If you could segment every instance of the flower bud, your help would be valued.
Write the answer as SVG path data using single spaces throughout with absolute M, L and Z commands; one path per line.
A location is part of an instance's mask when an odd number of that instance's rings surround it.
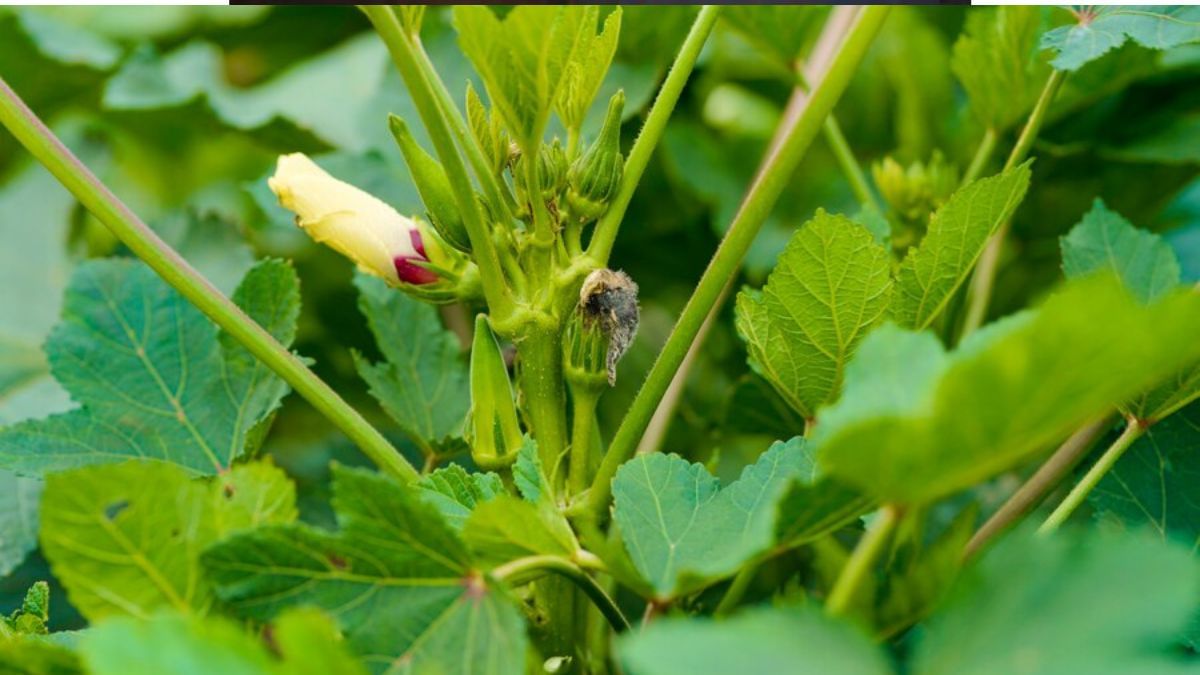
M 617 364 L 632 342 L 637 330 L 640 314 L 637 297 L 638 287 L 626 273 L 602 268 L 594 271 L 586 278 L 581 288 L 580 299 L 573 317 L 568 321 L 564 343 L 564 368 L 566 376 L 573 384 L 597 388 L 606 382 L 610 386 L 615 384 Z
M 935 151 L 927 165 L 918 161 L 905 168 L 889 156 L 872 167 L 873 178 L 884 198 L 901 217 L 909 221 L 917 220 L 933 211 L 945 201 L 958 185 L 958 168 L 944 160 L 940 152 Z
M 599 135 L 592 145 L 572 163 L 568 177 L 567 203 L 573 215 L 585 221 L 598 218 L 607 209 L 609 201 L 618 188 L 622 175 L 624 162 L 620 149 L 620 125 L 624 102 L 624 91 L 618 91 L 610 100 L 604 123 Z
M 405 217 L 376 197 L 331 176 L 302 153 L 279 156 L 276 172 L 267 182 L 283 207 L 296 214 L 296 223 L 316 241 L 325 244 L 354 261 L 365 272 L 383 278 L 393 285 L 421 285 L 436 282 L 439 276 L 426 265 L 431 261 L 425 245 L 437 245 L 421 228 L 419 220 Z
M 442 166 L 417 143 L 409 131 L 406 123 L 399 116 L 389 115 L 389 127 L 404 157 L 415 185 L 433 225 L 444 240 L 459 250 L 466 252 L 471 250 L 469 238 L 446 173 Z
M 514 395 L 508 371 L 499 345 L 484 314 L 476 315 L 474 336 L 470 358 L 471 413 L 468 428 L 472 457 L 481 468 L 492 470 L 511 464 L 523 442 Z
M 539 190 L 543 200 L 549 202 L 557 197 L 565 185 L 568 169 L 566 155 L 556 137 L 550 145 L 543 144 L 538 152 L 537 177 Z M 515 175 L 523 175 L 525 158 L 523 154 L 517 161 L 517 165 L 514 169 Z

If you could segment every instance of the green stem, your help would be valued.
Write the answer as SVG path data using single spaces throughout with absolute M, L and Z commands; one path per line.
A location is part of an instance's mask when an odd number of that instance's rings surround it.
M 1136 420 L 1130 419 L 1121 435 L 1115 440 L 1046 520 L 1038 530 L 1038 534 L 1048 534 L 1053 532 L 1066 521 L 1085 500 L 1091 491 L 1115 464 L 1129 447 L 1146 432 L 1147 427 Z
M 834 616 L 843 615 L 848 611 L 856 593 L 882 551 L 900 519 L 901 511 L 896 505 L 889 504 L 882 508 L 877 519 L 862 536 L 835 582 L 825 603 L 826 612 Z
M 548 573 L 556 574 L 567 579 L 576 585 L 597 607 L 616 631 L 627 631 L 630 626 L 628 621 L 615 603 L 598 583 L 597 581 L 572 562 L 559 556 L 549 555 L 535 555 L 517 559 L 498 567 L 492 572 L 493 576 L 513 586 L 523 585 Z
M 778 145 L 764 163 L 728 230 L 616 433 L 593 482 L 585 505 L 586 517 L 599 518 L 609 499 L 612 479 L 618 467 L 632 456 L 647 425 L 706 317 L 720 296 L 725 285 L 736 273 L 744 256 L 810 145 L 823 126 L 824 120 L 845 90 L 891 9 L 886 6 L 868 6 L 859 13 L 824 77 L 820 79 L 807 103 L 781 122 L 784 132 Z
M 714 25 L 721 6 L 707 5 L 702 7 L 680 49 L 660 89 L 625 163 L 620 185 L 607 210 L 597 223 L 587 251 L 599 267 L 606 266 L 620 226 L 634 192 L 663 133 L 704 44 Z
M 960 336 L 960 340 L 981 326 L 986 316 L 994 285 L 1001 250 L 1009 228 L 1007 221 L 993 234 L 979 260 L 968 292 L 968 304 Z M 1065 79 L 1065 71 L 1053 70 L 1046 83 L 1017 141 L 1004 164 L 1003 170 L 1011 169 L 1024 161 L 1041 128 L 1050 105 Z
M 1110 416 L 1106 415 L 1100 419 L 1083 426 L 1068 438 L 1039 468 L 978 530 L 964 548 L 963 559 L 970 559 L 989 542 L 1040 504 L 1050 492 L 1054 490 L 1087 453 L 1095 441 L 1110 426 Z
M 196 307 L 290 385 L 351 439 L 379 468 L 407 482 L 415 480 L 420 476 L 394 446 L 299 359 L 223 294 L 162 240 L 84 166 L 34 114 L 4 80 L 0 78 L 0 120 L 26 149 L 54 175 L 84 206 L 137 256 Z
M 592 451 L 592 438 L 596 420 L 595 412 L 601 391 L 583 386 L 572 386 L 571 391 L 573 411 L 568 480 L 569 495 L 581 494 L 590 484 L 594 459 Z
M 718 617 L 726 616 L 739 605 L 745 593 L 757 572 L 760 565 L 756 562 L 752 561 L 745 564 L 736 575 L 715 609 L 713 616 Z
M 498 255 L 477 203 L 474 190 L 447 123 L 433 85 L 422 70 L 415 46 L 403 30 L 391 8 L 387 6 L 364 5 L 359 7 L 366 15 L 385 44 L 404 81 L 446 171 L 472 246 L 473 256 L 480 271 L 483 288 L 490 312 L 501 321 L 513 314 L 514 304 L 510 289 L 504 277 Z
M 856 198 L 862 207 L 872 209 L 878 213 L 884 213 L 868 183 L 866 175 L 854 154 L 835 117 L 831 113 L 825 121 L 823 131 L 825 139 L 839 164 Z
M 995 150 L 998 136 L 994 128 L 987 128 L 973 157 L 961 180 L 961 185 L 966 185 L 979 178 Z
M 558 328 L 531 323 L 527 327 L 528 332 L 517 345 L 520 366 L 519 383 L 530 428 L 536 440 L 542 465 L 550 477 L 556 493 L 560 492 L 564 477 L 561 471 L 563 453 L 567 446 L 565 407 L 565 388 L 563 382 L 561 336 Z

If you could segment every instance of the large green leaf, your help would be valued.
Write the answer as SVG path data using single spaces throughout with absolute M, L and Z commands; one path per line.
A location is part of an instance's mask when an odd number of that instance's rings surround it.
M 964 572 L 940 612 L 924 628 L 917 643 L 910 672 L 915 675 L 970 674 L 977 675 L 1058 675 L 1077 672 L 1097 675 L 1186 673 L 1195 670 L 1173 646 L 1192 612 L 1200 589 L 1200 575 L 1187 550 L 1139 536 L 1061 532 L 1052 537 L 1038 537 L 1026 529 L 997 544 L 979 563 Z
M 1151 427 L 1125 453 L 1088 496 L 1099 520 L 1135 530 L 1151 530 L 1164 539 L 1177 540 L 1195 549 L 1200 537 L 1200 503 L 1196 499 L 1195 488 L 1200 480 L 1200 409 L 1200 403 L 1195 403 Z
M 1115 272 L 1127 287 L 1142 301 L 1149 302 L 1179 287 L 1181 279 L 1180 266 L 1172 247 L 1158 235 L 1135 228 L 1120 215 L 1108 209 L 1098 198 L 1092 208 L 1061 242 L 1064 272 L 1068 278 L 1076 278 L 1105 270 Z M 1138 418 L 1156 420 L 1176 410 L 1200 394 L 1200 362 L 1182 369 L 1126 407 Z
M 1003 131 L 1022 121 L 1035 102 L 1049 71 L 1039 53 L 1037 45 L 1042 13 L 1040 8 L 1015 5 L 973 10 L 967 14 L 964 32 L 954 44 L 951 68 L 967 93 L 972 111 L 985 127 L 997 131 Z
M 39 500 L 42 490 L 42 483 L 38 479 L 22 477 L 7 471 L 0 471 L 0 577 L 6 576 L 22 561 L 27 553 L 37 546 L 37 517 Z
M 162 673 L 197 674 L 217 672 L 232 675 L 365 675 L 366 669 L 347 654 L 331 621 L 315 609 L 290 610 L 270 625 L 270 645 L 228 620 L 163 613 L 142 621 L 129 618 L 120 618 L 104 622 L 86 632 L 80 643 L 80 652 L 92 675 L 156 675 Z
M 72 470 L 48 476 L 41 512 L 41 544 L 57 579 L 64 585 L 73 605 L 91 621 L 116 614 L 144 618 L 159 610 L 204 611 L 212 602 L 212 592 L 200 573 L 199 555 L 204 547 L 228 533 L 267 523 L 291 522 L 296 516 L 294 487 L 283 473 L 269 464 L 242 464 L 214 479 L 192 479 L 183 468 L 158 462 L 128 462 Z
M 358 371 L 370 388 L 370 392 L 405 433 L 427 454 L 448 454 L 464 448 L 463 432 L 470 401 L 468 371 L 456 336 L 442 327 L 436 309 L 389 287 L 380 279 L 358 273 L 354 281 L 359 291 L 359 308 L 367 318 L 385 361 L 372 364 L 362 355 L 354 355 Z
M 747 343 L 752 368 L 761 375 L 803 416 L 812 420 L 821 406 L 836 397 L 841 384 L 844 366 L 863 336 L 887 311 L 891 289 L 889 254 L 866 229 L 843 216 L 833 215 L 820 211 L 793 236 L 761 292 L 743 291 L 737 298 L 737 328 Z
M 843 399 L 826 410 L 813 438 L 821 469 L 886 501 L 921 502 L 937 499 L 1001 472 L 1066 435 L 1078 426 L 1200 356 L 1200 296 L 1185 291 L 1168 295 L 1150 307 L 1141 304 L 1108 275 L 1070 283 L 1038 309 L 1005 319 L 977 332 L 948 355 L 932 334 L 910 332 L 888 325 L 867 337 L 848 367 Z
M 527 152 L 531 152 L 541 140 L 551 109 L 568 75 L 570 64 L 585 46 L 591 46 L 595 29 L 595 9 L 582 6 L 522 6 L 515 7 L 500 20 L 487 6 L 455 6 L 454 22 L 459 34 L 459 44 L 483 80 L 489 97 L 509 132 Z
M 237 535 L 209 549 L 202 558 L 219 597 L 238 613 L 265 621 L 291 606 L 317 606 L 332 614 L 346 633 L 349 644 L 375 670 L 394 672 L 453 672 L 524 673 L 525 639 L 521 616 L 500 587 L 474 569 L 474 561 L 458 535 L 421 496 L 420 491 L 364 471 L 334 467 L 334 505 L 341 529 L 335 534 L 304 525 L 266 527 Z
M 546 503 L 536 504 L 507 495 L 502 495 L 478 506 L 467 519 L 463 532 L 463 538 L 481 563 L 493 566 L 531 555 L 554 555 L 570 558 L 578 551 L 579 545 L 568 523 L 557 509 Z
M 776 501 L 808 463 L 802 438 L 788 443 L 777 443 L 743 471 L 740 478 L 722 489 L 719 481 L 701 465 L 690 463 L 676 455 L 653 454 L 640 456 L 621 466 L 613 480 L 614 518 L 636 569 L 653 587 L 658 599 L 669 599 L 695 591 L 713 580 L 735 573 L 741 564 L 770 547 L 775 541 Z
M 927 231 L 919 246 L 908 252 L 897 275 L 893 314 L 901 325 L 918 329 L 926 328 L 938 317 L 956 291 L 969 275 L 992 234 L 1010 217 L 1023 198 L 1030 180 L 1029 162 L 994 176 L 978 180 L 957 190 L 930 219 Z
M 1085 7 L 1075 11 L 1079 23 L 1053 29 L 1042 35 L 1041 48 L 1057 52 L 1051 65 L 1060 70 L 1074 71 L 1130 40 L 1146 48 L 1163 50 L 1200 40 L 1200 8 L 1193 6 L 1147 6 L 1126 7 L 1110 6 Z
M 793 675 L 887 675 L 893 672 L 886 656 L 864 635 L 848 624 L 828 617 L 816 609 L 784 608 L 763 608 L 749 611 L 721 622 L 705 618 L 671 618 L 658 621 L 642 631 L 629 633 L 617 643 L 619 657 L 629 675 L 726 675 L 730 673 L 775 673 Z
M 101 260 L 79 266 L 66 295 L 63 320 L 54 329 L 45 347 L 56 379 L 83 407 L 63 414 L 17 424 L 0 432 L 0 464 L 21 473 L 33 474 L 131 458 L 147 458 L 173 463 L 199 474 L 219 473 L 261 438 L 262 428 L 287 388 L 231 339 L 219 337 L 217 329 L 197 310 L 144 265 L 124 260 Z M 260 263 L 245 278 L 234 296 L 253 317 L 286 345 L 292 340 L 299 311 L 299 291 L 295 273 L 287 263 L 271 260 Z

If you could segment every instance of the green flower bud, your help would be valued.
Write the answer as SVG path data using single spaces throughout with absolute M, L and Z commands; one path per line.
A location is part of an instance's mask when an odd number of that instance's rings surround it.
M 579 302 L 573 315 L 567 324 L 564 342 L 564 371 L 567 380 L 574 385 L 592 389 L 615 384 L 617 364 L 632 342 L 637 330 L 640 314 L 637 297 L 638 287 L 626 273 L 602 268 L 594 271 L 587 277 L 581 289 Z
M 618 91 L 610 100 L 604 123 L 599 135 L 592 145 L 572 163 L 568 177 L 567 203 L 573 215 L 582 220 L 593 220 L 603 214 L 621 182 L 624 161 L 620 149 L 620 123 L 625 99 L 622 91 Z
M 872 166 L 872 173 L 876 184 L 888 204 L 904 219 L 914 221 L 927 215 L 943 203 L 958 185 L 958 172 L 954 165 L 945 161 L 940 152 L 935 151 L 928 164 L 916 161 L 905 168 L 889 156 Z
M 542 199 L 547 203 L 556 198 L 562 190 L 566 183 L 568 169 L 566 155 L 556 137 L 550 145 L 543 144 L 538 152 L 537 178 Z M 517 160 L 517 164 L 514 170 L 514 174 L 520 176 L 524 175 L 523 163 L 526 158 L 522 155 Z M 522 194 L 522 201 L 526 201 Z
M 404 157 L 416 187 L 433 225 L 444 240 L 452 246 L 464 252 L 470 252 L 470 241 L 447 176 L 441 164 L 421 148 L 412 136 L 403 120 L 396 115 L 389 115 L 389 127 Z
M 500 347 L 489 325 L 486 315 L 480 313 L 476 318 L 470 361 L 471 412 L 468 427 L 469 442 L 473 459 L 480 467 L 488 470 L 501 468 L 512 463 L 523 442 L 513 390 Z

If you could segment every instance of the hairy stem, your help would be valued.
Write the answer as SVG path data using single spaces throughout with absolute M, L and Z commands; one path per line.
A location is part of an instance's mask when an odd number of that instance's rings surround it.
M 510 289 L 503 273 L 498 255 L 476 200 L 474 190 L 449 128 L 433 85 L 421 67 L 417 50 L 409 36 L 404 32 L 391 8 L 387 6 L 365 5 L 359 7 L 366 15 L 385 44 L 403 79 L 445 169 L 472 246 L 473 257 L 479 268 L 484 292 L 490 311 L 502 321 L 513 313 L 514 304 Z
M 993 289 L 1001 251 L 1010 225 L 1006 221 L 992 237 L 980 257 L 969 287 L 967 307 L 959 340 L 981 326 L 986 316 Z M 1026 157 L 1043 124 L 1050 105 L 1065 79 L 1065 71 L 1053 70 L 1046 82 L 1040 96 L 1007 159 L 1003 168 L 1007 170 L 1020 164 Z
M 574 495 L 584 492 L 590 483 L 594 462 L 592 438 L 596 422 L 596 407 L 601 393 L 593 388 L 579 386 L 571 386 L 573 413 L 569 463 L 568 484 L 569 494 Z
M 621 632 L 629 629 L 629 623 L 615 603 L 593 578 L 572 562 L 559 556 L 547 555 L 534 555 L 515 560 L 496 568 L 492 573 L 496 578 L 514 586 L 522 585 L 549 573 L 555 574 L 565 578 L 577 586 L 597 607 L 616 631 Z
M 560 493 L 565 477 L 561 470 L 563 454 L 567 446 L 565 407 L 565 391 L 562 366 L 561 335 L 557 327 L 533 325 L 517 345 L 519 360 L 519 384 L 530 428 L 537 442 L 540 460 L 550 478 L 556 493 Z
M 584 508 L 586 517 L 599 518 L 609 499 L 612 479 L 618 467 L 632 456 L 652 415 L 705 319 L 728 281 L 737 271 L 745 254 L 808 148 L 822 128 L 824 120 L 844 91 L 890 10 L 887 6 L 870 6 L 860 12 L 823 78 L 814 78 L 816 85 L 807 104 L 782 121 L 783 140 L 775 147 L 746 195 L 744 201 L 616 433 L 597 473 Z
M 840 573 L 825 603 L 826 612 L 836 616 L 845 614 L 850 607 L 856 593 L 882 551 L 900 519 L 901 511 L 896 505 L 889 504 L 882 508 L 876 520 L 870 526 L 861 538 Z
M 144 223 L 100 181 L 34 114 L 4 80 L 0 78 L 0 121 L 35 158 L 40 162 L 102 223 L 137 256 L 184 297 L 285 381 L 344 433 L 380 468 L 406 482 L 415 480 L 420 476 L 392 444 L 299 359 L 216 288 Z
M 705 42 L 712 29 L 721 6 L 707 5 L 702 7 L 680 49 L 659 91 L 625 163 L 620 185 L 607 210 L 597 223 L 587 251 L 599 267 L 606 266 L 621 223 L 635 190 L 662 135 Z
M 1053 532 L 1066 521 L 1085 500 L 1088 495 L 1133 443 L 1145 433 L 1147 427 L 1137 420 L 1129 419 L 1125 429 L 1103 454 L 1046 520 L 1038 530 L 1038 534 L 1048 534 Z
M 968 559 L 978 553 L 984 546 L 1034 509 L 1054 490 L 1088 452 L 1097 438 L 1109 427 L 1109 415 L 1083 426 L 1068 438 L 1039 468 L 978 530 L 964 548 L 963 558 Z

